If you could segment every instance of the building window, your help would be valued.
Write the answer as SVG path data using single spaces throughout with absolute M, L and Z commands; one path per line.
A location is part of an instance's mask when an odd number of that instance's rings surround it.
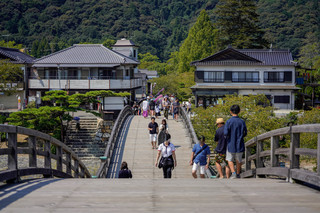
M 204 72 L 204 82 L 224 82 L 224 72 Z
M 276 82 L 284 82 L 284 72 L 264 72 L 264 81 L 265 83 Z
M 259 82 L 259 72 L 232 72 L 232 82 Z
M 133 57 L 136 58 L 137 54 L 136 55 L 136 50 L 133 50 Z
M 290 96 L 274 96 L 274 103 L 291 104 L 290 103 Z

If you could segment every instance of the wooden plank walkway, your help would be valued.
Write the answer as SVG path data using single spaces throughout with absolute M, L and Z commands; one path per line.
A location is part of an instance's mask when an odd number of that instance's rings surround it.
M 301 185 L 288 183 L 284 181 L 267 179 L 235 179 L 237 180 L 199 179 L 195 180 L 191 179 L 173 179 L 169 180 L 159 179 L 134 179 L 130 180 L 116 179 L 41 179 L 13 185 L 8 185 L 0 187 L 0 211 L 5 213 L 8 212 L 34 212 L 32 213 L 57 212 L 83 213 L 92 212 L 168 212 L 209 212 L 274 213 L 280 212 L 301 213 L 320 213 L 320 192 Z
M 142 178 L 163 178 L 162 170 L 158 169 L 154 165 L 157 153 L 156 150 L 151 149 L 151 146 L 149 136 L 149 131 L 146 129 L 150 121 L 151 123 L 151 118 L 144 118 L 141 116 L 135 116 L 131 122 L 130 128 L 128 133 L 123 156 L 123 161 L 126 161 L 130 170 L 131 170 L 135 179 Z M 182 121 L 177 122 L 170 116 L 168 121 L 169 131 L 171 135 L 171 141 L 176 147 L 176 154 L 178 166 L 174 169 L 172 174 L 172 178 L 192 178 L 191 171 L 192 167 L 188 163 L 190 159 L 191 153 L 190 140 L 187 134 L 187 131 L 183 125 Z M 155 121 L 160 125 L 163 118 L 164 117 L 160 117 Z

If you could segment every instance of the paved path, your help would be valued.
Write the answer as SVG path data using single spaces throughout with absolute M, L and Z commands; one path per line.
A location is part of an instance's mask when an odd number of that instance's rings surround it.
M 143 178 L 163 178 L 162 171 L 154 166 L 155 161 L 157 153 L 156 150 L 151 149 L 151 145 L 149 137 L 149 132 L 147 129 L 149 122 L 151 122 L 150 118 L 144 118 L 141 116 L 135 116 L 131 122 L 130 128 L 127 137 L 123 157 L 122 159 L 128 163 L 128 168 L 132 171 L 134 179 Z M 176 147 L 176 154 L 178 166 L 174 169 L 172 174 L 172 178 L 192 178 L 191 173 L 191 168 L 188 164 L 191 154 L 190 139 L 188 138 L 187 131 L 182 122 L 183 121 L 177 122 L 170 117 L 168 121 L 169 131 L 171 135 L 171 141 Z M 160 117 L 155 121 L 160 125 L 161 121 L 164 117 Z
M 183 179 L 173 179 L 169 180 L 159 179 L 131 179 L 133 180 L 109 179 L 41 179 L 15 185 L 4 186 L 0 187 L 0 212 L 30 212 L 34 213 L 57 212 L 84 213 L 93 212 L 97 213 L 102 212 L 189 212 L 205 212 L 268 213 L 286 212 L 295 213 L 320 213 L 320 192 L 297 184 L 290 184 L 280 180 L 262 179 L 245 179 L 229 180 L 207 179 L 203 180 Z

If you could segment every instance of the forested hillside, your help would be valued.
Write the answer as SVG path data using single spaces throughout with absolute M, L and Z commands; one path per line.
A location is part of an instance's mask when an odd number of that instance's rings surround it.
M 94 1 L 84 0 L 0 0 L 0 31 L 1 35 L 11 35 L 3 38 L 23 44 L 31 51 L 34 43 L 42 43 L 42 54 L 46 54 L 76 43 L 86 42 L 97 43 L 103 43 L 109 39 L 129 38 L 139 45 L 142 53 L 150 52 L 151 54 L 156 55 L 162 60 L 168 59 L 171 52 L 178 50 L 181 43 L 187 36 L 189 28 L 194 24 L 202 9 L 206 9 L 214 24 L 216 19 L 215 8 L 219 0 L 107 0 L 98 0 Z M 304 45 L 302 41 L 306 38 L 307 33 L 311 32 L 316 35 L 316 39 L 320 42 L 320 2 L 316 0 L 290 0 L 286 1 L 280 0 L 259 0 L 257 2 L 260 25 L 265 32 L 265 38 L 276 48 L 290 48 L 297 57 L 300 48 Z

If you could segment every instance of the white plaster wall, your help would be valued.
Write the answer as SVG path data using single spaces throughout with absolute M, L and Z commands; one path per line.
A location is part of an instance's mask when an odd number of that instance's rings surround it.
M 87 80 L 69 80 L 70 84 L 70 87 L 68 88 L 73 89 L 89 89 L 89 81 Z
M 110 89 L 125 89 L 130 88 L 130 80 L 110 80 Z
M 29 79 L 29 88 L 32 89 L 49 89 L 49 86 L 48 81 L 50 80 L 42 79 L 41 80 L 35 79 Z
M 110 80 L 90 80 L 90 89 L 110 89 Z M 113 81 L 112 79 L 111 81 Z

